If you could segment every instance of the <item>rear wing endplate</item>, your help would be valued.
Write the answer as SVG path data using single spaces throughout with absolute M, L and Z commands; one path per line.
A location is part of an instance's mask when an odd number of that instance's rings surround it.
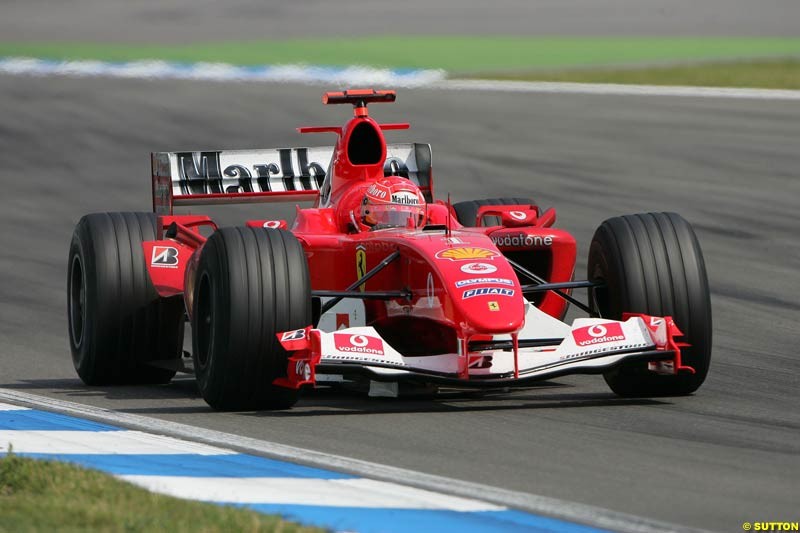
M 153 209 L 157 215 L 171 215 L 174 207 L 223 203 L 284 202 L 317 201 L 321 191 L 326 189 L 334 147 L 328 147 L 184 152 L 157 152 L 151 154 Z M 406 177 L 419 186 L 428 201 L 432 201 L 431 166 L 431 149 L 429 144 L 406 143 L 387 145 L 387 155 L 383 174 Z

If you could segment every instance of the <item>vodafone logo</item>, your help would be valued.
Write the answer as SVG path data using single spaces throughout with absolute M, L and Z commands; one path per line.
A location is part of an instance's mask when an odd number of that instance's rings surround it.
M 271 229 L 275 229 L 280 228 L 281 224 L 281 221 L 277 220 L 271 220 L 263 223 L 263 227 L 266 228 Z
M 379 355 L 384 355 L 384 349 L 382 340 L 378 338 L 366 335 L 354 334 L 334 333 L 334 341 L 336 350 L 343 352 Z
M 482 263 L 476 262 L 474 263 L 468 263 L 460 267 L 460 270 L 465 273 L 478 275 L 495 273 L 498 269 L 494 265 L 487 263 Z
M 520 221 L 524 221 L 527 217 L 526 213 L 521 211 L 509 211 L 509 215 L 516 220 Z
M 490 238 L 497 247 L 532 247 L 551 246 L 553 243 L 553 235 L 548 235 L 544 236 L 538 235 L 530 235 L 523 233 L 516 234 L 506 234 L 498 236 L 493 234 Z
M 597 324 L 590 326 L 576 329 L 572 331 L 573 338 L 578 346 L 587 346 L 622 341 L 626 339 L 620 323 L 607 323 L 605 324 Z
M 361 335 L 352 335 L 349 339 L 350 345 L 357 348 L 364 348 L 369 344 L 369 340 L 365 336 Z
M 602 325 L 598 325 L 592 326 L 586 331 L 590 336 L 594 338 L 598 338 L 605 337 L 607 333 L 607 328 Z
M 311 378 L 311 368 L 307 361 L 296 361 L 295 371 L 296 375 L 304 381 L 309 381 Z

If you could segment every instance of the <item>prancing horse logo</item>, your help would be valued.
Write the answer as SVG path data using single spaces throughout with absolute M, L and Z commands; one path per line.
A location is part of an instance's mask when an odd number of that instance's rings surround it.
M 365 247 L 363 245 L 359 245 L 356 249 L 356 259 L 357 279 L 360 280 L 366 275 L 367 271 L 367 263 Z M 359 291 L 364 292 L 365 290 L 365 283 L 359 286 Z

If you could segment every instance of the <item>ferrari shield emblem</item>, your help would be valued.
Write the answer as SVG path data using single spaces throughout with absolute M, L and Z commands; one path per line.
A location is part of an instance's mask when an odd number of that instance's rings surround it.
M 500 307 L 497 301 L 490 301 L 489 303 L 488 301 L 488 306 L 489 310 L 494 312 L 499 311 L 500 311 Z

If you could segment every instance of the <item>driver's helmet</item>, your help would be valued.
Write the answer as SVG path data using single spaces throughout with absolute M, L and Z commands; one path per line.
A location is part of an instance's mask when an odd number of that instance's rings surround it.
M 380 229 L 394 227 L 404 227 L 415 228 L 423 226 L 426 218 L 426 202 L 419 188 L 413 183 L 407 179 L 398 177 L 386 177 L 375 182 L 367 190 L 361 204 L 360 221 L 371 229 Z

